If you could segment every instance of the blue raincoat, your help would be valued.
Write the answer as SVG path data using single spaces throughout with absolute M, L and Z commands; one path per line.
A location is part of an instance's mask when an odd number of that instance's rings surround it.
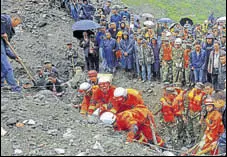
M 119 28 L 119 27 L 121 20 L 121 16 L 118 14 L 113 14 L 110 19 L 110 22 L 114 22 L 115 23 L 117 28 Z
M 105 39 L 103 42 L 103 57 L 106 61 L 107 67 L 110 69 L 114 69 L 116 66 L 117 65 L 115 52 L 118 50 L 118 45 L 115 39 L 111 38 L 109 39 Z
M 134 44 L 135 44 L 134 40 L 127 39 L 127 40 L 122 39 L 120 42 L 120 49 L 122 53 L 122 58 L 121 65 L 122 63 L 122 68 L 127 69 L 125 68 L 129 69 L 132 69 L 133 67 L 133 58 Z M 125 51 L 127 54 L 128 52 L 128 56 L 124 56 Z

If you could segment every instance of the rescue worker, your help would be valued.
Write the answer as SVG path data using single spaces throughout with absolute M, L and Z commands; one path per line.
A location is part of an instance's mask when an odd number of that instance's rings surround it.
M 192 46 L 190 44 L 186 44 L 186 49 L 184 51 L 184 59 L 183 57 L 184 61 L 184 76 L 185 80 L 184 85 L 190 86 L 190 84 L 193 80 L 194 79 L 190 77 L 190 75 L 191 71 L 189 66 L 190 62 L 190 55 L 192 50 Z
M 64 93 L 64 91 L 61 85 L 62 82 L 58 79 L 57 78 L 57 74 L 55 73 L 52 73 L 48 74 L 48 81 L 45 85 L 45 88 L 53 92 L 54 95 L 61 97 Z
M 206 119 L 205 118 L 206 126 L 206 130 L 202 139 L 199 146 L 200 146 L 200 150 L 198 150 L 197 155 L 200 155 L 210 152 L 211 155 L 217 155 L 218 153 L 218 151 L 216 143 L 219 138 L 219 137 L 224 131 L 224 126 L 222 120 L 222 116 L 220 112 L 216 110 L 216 105 L 211 97 L 210 97 L 205 100 L 206 109 L 208 113 Z
M 88 71 L 88 75 L 87 73 L 88 77 L 88 82 L 92 85 L 98 85 L 98 74 L 96 70 L 92 70 Z
M 44 60 L 44 65 L 43 72 L 45 76 L 46 79 L 48 75 L 52 73 L 54 73 L 56 76 L 57 78 L 59 76 L 58 71 L 53 65 L 51 61 L 47 60 L 45 62 Z
M 169 42 L 167 38 L 165 39 L 163 39 L 163 43 L 160 51 L 160 56 L 162 73 L 162 81 L 164 82 L 168 82 L 173 83 L 173 72 L 172 65 L 173 67 L 172 52 L 172 47 Z
M 114 90 L 114 94 L 113 99 L 112 99 L 110 104 L 108 104 L 113 106 L 108 106 L 108 111 L 115 113 L 119 113 L 127 110 L 135 108 L 138 105 L 144 105 L 144 102 L 142 96 L 140 92 L 134 89 L 127 89 L 120 87 L 119 87 Z
M 188 91 L 184 100 L 185 101 L 184 104 L 186 109 L 186 113 L 185 113 L 188 123 L 187 131 L 191 137 L 190 140 L 192 141 L 189 143 L 193 144 L 199 137 L 195 137 L 198 136 L 201 131 L 201 125 L 200 123 L 198 127 L 198 123 L 201 117 L 202 106 L 205 96 L 204 88 L 204 84 L 199 82 L 199 83 L 196 84 L 194 88 Z M 197 132 L 197 133 L 196 135 L 195 136 L 195 132 Z
M 13 69 L 9 61 L 8 60 L 7 56 L 17 61 L 18 60 L 17 56 L 16 56 L 13 54 L 5 41 L 5 40 L 10 42 L 11 39 L 15 33 L 14 28 L 18 26 L 21 22 L 21 19 L 18 17 L 12 17 L 12 18 L 8 15 L 5 14 L 1 14 L 1 87 L 5 86 L 4 85 L 4 81 L 6 81 L 11 88 L 11 90 L 15 92 L 20 92 L 21 90 L 21 86 L 20 88 L 17 84 L 16 78 L 15 80 Z
M 179 38 L 178 37 L 175 41 L 173 51 L 172 49 L 173 57 L 173 82 L 179 82 L 183 84 L 184 79 L 183 75 L 184 69 L 184 50 L 182 46 L 182 40 Z
M 85 82 L 81 84 L 78 91 L 81 95 L 82 93 L 83 99 L 83 100 L 80 106 L 81 110 L 80 108 L 80 114 L 85 115 L 86 115 L 88 114 L 88 110 L 90 105 L 90 101 L 93 93 L 94 93 L 97 88 L 97 86 L 93 86 L 90 84 L 86 82 Z
M 113 125 L 114 129 L 118 131 L 128 131 L 127 136 L 127 142 L 133 142 L 133 140 L 136 140 L 141 143 L 143 142 L 152 144 L 156 143 L 154 142 L 156 139 L 158 145 L 165 148 L 165 144 L 162 138 L 152 129 L 150 125 L 153 125 L 153 128 L 156 128 L 154 120 L 152 113 L 148 110 L 146 106 L 142 105 L 143 106 L 140 105 L 136 107 L 136 108 L 128 110 L 125 111 L 115 115 L 114 114 L 110 112 L 106 112 L 101 115 L 100 119 L 104 122 L 106 121 Z
M 114 91 L 116 87 L 112 85 L 111 84 L 110 78 L 103 76 L 104 77 L 100 77 L 98 81 L 98 87 L 97 89 L 93 94 L 91 99 L 91 103 L 88 110 L 88 114 L 90 115 L 94 114 L 93 113 L 96 109 L 100 109 L 100 112 L 104 110 L 105 112 L 106 108 L 106 104 L 109 104 L 111 99 L 112 99 L 114 95 Z
M 73 43 L 69 42 L 67 44 L 67 50 L 65 54 L 65 57 L 70 61 L 73 66 L 76 66 L 77 64 L 78 53 L 75 51 L 76 50 L 72 48 L 72 44 Z

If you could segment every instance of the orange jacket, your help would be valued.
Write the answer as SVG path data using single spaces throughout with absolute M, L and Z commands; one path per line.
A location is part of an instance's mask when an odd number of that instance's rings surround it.
M 105 110 L 107 109 L 102 107 L 105 107 L 102 105 L 107 104 L 108 104 L 113 97 L 114 95 L 114 91 L 116 88 L 116 87 L 111 85 L 109 91 L 107 93 L 103 93 L 99 87 L 97 89 L 93 94 L 91 99 L 91 103 L 88 110 L 88 114 L 91 115 L 96 109 L 100 108 L 101 110 Z
M 207 126 L 205 133 L 206 137 L 205 139 L 205 143 L 202 149 L 203 150 L 211 146 L 212 143 L 218 140 L 220 135 L 224 132 L 224 126 L 222 120 L 222 116 L 220 112 L 216 111 L 213 111 L 209 113 L 208 114 L 205 121 Z M 211 150 L 211 154 L 214 155 L 213 152 L 215 151 Z
M 87 96 L 89 95 L 85 95 L 81 104 L 81 108 L 80 113 L 82 114 L 86 114 L 88 111 L 89 105 L 90 107 L 90 102 L 92 95 Z M 97 91 L 98 86 L 92 86 L 92 93 L 95 93 L 96 89 Z
M 181 92 L 177 95 L 172 104 L 173 110 L 175 116 L 182 116 L 184 109 L 184 97 L 185 91 L 181 90 L 183 91 L 179 91 Z
M 152 122 L 153 125 L 154 123 L 154 128 L 156 127 L 155 125 L 153 116 L 146 106 L 142 105 L 138 105 L 136 108 L 119 113 L 117 115 L 116 121 L 114 125 L 115 130 L 122 131 L 122 130 L 127 131 L 129 131 L 127 135 L 127 141 L 132 142 L 133 140 L 134 139 L 139 140 L 142 142 L 147 142 L 153 140 L 152 131 L 150 126 Z M 156 138 L 159 145 L 162 146 L 164 145 L 164 141 L 156 134 Z M 132 129 L 135 124 L 138 128 L 137 132 L 136 132 Z
M 205 95 L 205 92 L 202 91 L 201 93 L 197 94 L 196 93 L 196 89 L 194 88 L 189 92 L 188 96 L 189 102 L 189 110 L 193 112 L 200 112 L 202 109 L 202 107 L 201 107 L 203 99 Z
M 184 67 L 185 69 L 189 68 L 190 56 L 190 54 L 191 50 L 187 49 L 184 51 Z
M 123 111 L 135 108 L 138 105 L 144 105 L 144 103 L 141 93 L 134 89 L 127 89 L 127 100 L 124 102 L 120 102 L 120 103 L 115 101 L 112 99 L 111 103 L 113 104 L 113 108 L 109 111 L 111 112 L 116 113 L 124 112 Z
M 162 60 L 167 61 L 172 60 L 172 46 L 171 45 L 168 47 L 167 47 L 163 45 L 163 55 Z
M 166 99 L 165 97 L 164 97 L 160 99 L 160 102 L 162 106 L 161 113 L 162 111 L 164 121 L 167 122 L 175 122 L 175 117 L 173 108 L 172 104 L 169 104 Z

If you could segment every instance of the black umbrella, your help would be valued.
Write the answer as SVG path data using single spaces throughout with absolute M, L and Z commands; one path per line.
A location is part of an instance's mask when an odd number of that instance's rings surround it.
M 181 26 L 184 26 L 186 23 L 187 20 L 189 24 L 192 25 L 193 25 L 193 21 L 189 18 L 182 18 L 180 21 Z
M 83 32 L 87 32 L 89 37 L 92 33 L 94 36 L 95 33 L 94 32 L 90 30 L 84 31 L 85 30 L 81 30 L 79 31 L 73 31 L 73 37 L 74 37 L 80 40 L 83 38 Z

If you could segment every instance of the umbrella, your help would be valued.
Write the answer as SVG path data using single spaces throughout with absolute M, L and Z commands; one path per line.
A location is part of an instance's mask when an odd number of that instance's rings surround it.
M 173 23 L 169 26 L 169 30 L 170 29 L 174 28 L 177 24 L 178 23 Z
M 84 31 L 88 32 L 88 35 L 93 34 L 95 34 L 90 30 L 93 30 L 101 27 L 100 25 L 95 22 L 91 20 L 82 20 L 80 21 L 79 21 L 73 24 L 72 28 L 73 30 L 73 36 L 79 39 L 83 38 L 83 32 L 86 32 Z
M 149 13 L 144 13 L 143 12 L 142 17 L 153 18 L 155 17 L 151 14 Z
M 193 25 L 193 21 L 189 18 L 182 18 L 180 21 L 181 26 L 184 26 L 186 23 L 187 20 L 189 24 L 192 25 Z
M 162 18 L 157 21 L 160 23 L 172 23 L 173 21 L 169 18 Z
M 221 17 L 217 19 L 217 22 L 225 22 L 226 21 L 226 17 Z
M 73 31 L 79 31 L 83 30 L 83 31 L 95 29 L 102 27 L 97 23 L 91 20 L 81 20 L 79 21 L 75 23 L 74 23 L 72 27 Z
M 83 38 L 83 32 L 87 32 L 89 37 L 92 33 L 94 36 L 95 33 L 94 32 L 90 30 L 86 31 L 81 31 L 83 30 L 79 31 L 73 31 L 73 37 L 74 37 L 80 40 Z
M 151 21 L 145 21 L 144 24 L 146 26 L 155 26 L 155 23 Z

